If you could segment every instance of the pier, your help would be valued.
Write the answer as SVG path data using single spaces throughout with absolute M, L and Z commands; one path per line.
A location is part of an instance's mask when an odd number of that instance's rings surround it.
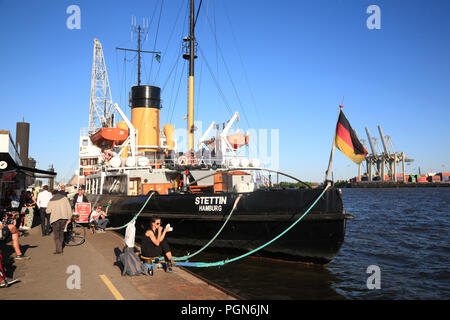
M 79 246 L 65 247 L 63 255 L 52 254 L 55 250 L 53 235 L 42 237 L 40 225 L 31 230 L 29 236 L 19 238 L 22 252 L 31 259 L 14 261 L 14 252 L 10 243 L 2 246 L 4 265 L 8 269 L 6 274 L 20 280 L 9 287 L 0 289 L 0 300 L 236 300 L 238 297 L 192 274 L 183 268 L 174 267 L 172 273 L 166 272 L 162 269 L 156 270 L 153 276 L 143 275 L 130 277 L 121 275 L 121 267 L 116 263 L 118 255 L 122 252 L 124 244 L 123 237 L 115 232 L 97 233 L 86 232 L 86 242 Z
M 348 187 L 355 188 L 414 188 L 435 187 L 450 187 L 450 183 L 435 183 L 431 182 L 427 183 L 403 183 L 387 181 L 379 181 L 375 182 L 357 182 L 347 183 Z

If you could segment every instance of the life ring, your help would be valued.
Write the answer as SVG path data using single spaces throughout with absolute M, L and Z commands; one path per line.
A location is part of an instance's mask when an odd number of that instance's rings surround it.
M 180 156 L 178 159 L 178 164 L 181 165 L 185 165 L 186 163 L 186 157 L 184 156 Z

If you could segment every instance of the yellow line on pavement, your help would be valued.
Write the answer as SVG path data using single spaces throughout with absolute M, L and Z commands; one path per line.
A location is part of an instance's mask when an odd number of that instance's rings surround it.
M 99 275 L 100 277 L 111 292 L 117 300 L 125 300 L 124 298 L 112 283 L 106 276 L 107 275 Z

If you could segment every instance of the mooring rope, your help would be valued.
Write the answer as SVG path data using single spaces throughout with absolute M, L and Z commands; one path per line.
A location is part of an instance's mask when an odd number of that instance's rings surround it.
M 269 245 L 278 239 L 286 233 L 305 217 L 316 204 L 326 191 L 330 187 L 327 185 L 322 192 L 302 216 L 301 216 L 293 223 L 281 233 L 276 237 L 257 248 L 249 252 L 239 256 L 232 259 L 228 259 L 210 263 L 206 262 L 178 262 L 175 264 L 179 266 L 192 267 L 210 267 L 219 266 L 239 260 L 260 250 Z
M 122 226 L 118 227 L 113 227 L 107 228 L 104 230 L 111 231 L 118 230 L 122 229 L 126 227 L 131 223 L 137 219 L 137 218 L 141 213 L 149 201 L 155 193 L 153 190 L 150 195 L 147 199 L 146 201 L 139 211 L 129 222 Z
M 179 261 L 188 260 L 188 259 L 193 257 L 204 250 L 206 248 L 217 238 L 224 228 L 225 226 L 228 222 L 237 206 L 238 203 L 242 196 L 242 194 L 240 194 L 236 199 L 232 208 L 232 209 L 228 215 L 228 216 L 222 226 L 212 239 L 205 245 L 200 249 L 194 253 L 193 254 L 189 254 L 185 256 L 181 257 L 173 257 L 174 262 L 175 261 Z M 163 257 L 162 257 L 158 259 L 163 259 Z

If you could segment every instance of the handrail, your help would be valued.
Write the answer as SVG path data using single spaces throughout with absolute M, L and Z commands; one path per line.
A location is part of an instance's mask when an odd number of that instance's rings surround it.
M 266 171 L 275 173 L 280 174 L 297 181 L 303 184 L 309 188 L 312 189 L 312 187 L 307 184 L 299 179 L 285 173 L 278 171 L 270 169 L 262 168 L 243 168 L 235 167 L 237 168 L 222 170 L 218 170 L 214 173 L 209 175 L 204 176 L 185 185 L 188 187 L 193 184 L 198 182 L 199 181 L 209 177 L 213 176 L 218 173 L 222 172 L 239 171 L 255 171 L 253 170 L 260 171 Z

